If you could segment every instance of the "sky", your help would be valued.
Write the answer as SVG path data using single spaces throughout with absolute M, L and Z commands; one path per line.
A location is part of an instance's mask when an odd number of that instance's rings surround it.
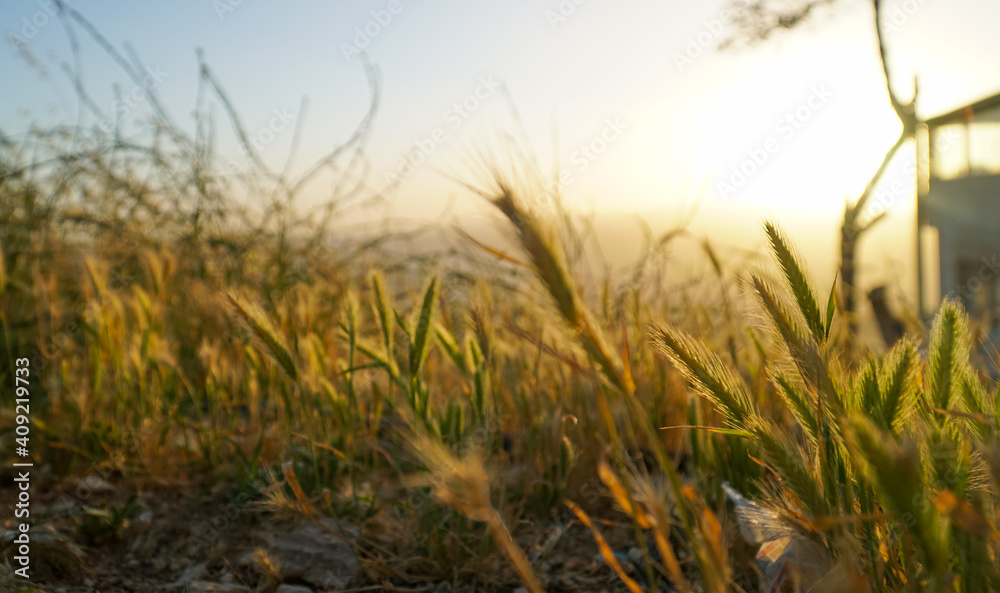
M 368 186 L 373 193 L 391 188 L 377 208 L 347 214 L 351 217 L 391 216 L 414 221 L 441 219 L 475 229 L 495 218 L 483 202 L 448 177 L 473 178 L 469 156 L 508 133 L 521 134 L 547 173 L 560 175 L 569 207 L 594 214 L 608 257 L 621 263 L 638 254 L 637 217 L 661 231 L 674 225 L 696 207 L 691 229 L 728 248 L 761 247 L 761 221 L 769 216 L 781 224 L 811 262 L 820 282 L 832 280 L 844 202 L 856 199 L 900 130 L 886 96 L 868 0 L 840 0 L 795 30 L 750 48 L 717 49 L 733 31 L 720 0 L 541 0 L 537 1 L 381 0 L 348 2 L 232 0 L 179 0 L 169 3 L 69 0 L 120 51 L 127 42 L 150 68 L 150 81 L 178 123 L 192 130 L 198 87 L 198 48 L 230 97 L 263 160 L 279 169 L 285 164 L 299 117 L 304 131 L 291 170 L 304 171 L 312 161 L 348 138 L 368 107 L 369 93 L 360 51 L 380 70 L 381 100 L 368 143 Z M 885 0 L 886 42 L 895 85 L 909 99 L 915 76 L 919 81 L 918 114 L 931 117 L 1000 91 L 1000 68 L 988 56 L 1000 56 L 1000 2 L 981 0 Z M 46 1 L 5 0 L 0 6 L 0 67 L 5 85 L 0 97 L 0 130 L 15 140 L 30 127 L 77 122 L 78 105 L 66 67 L 73 63 L 67 34 Z M 883 187 L 899 180 L 904 189 L 881 194 L 890 217 L 862 243 L 862 272 L 913 287 L 914 213 L 913 149 L 908 146 L 889 170 Z M 81 70 L 95 103 L 114 111 L 115 83 L 127 95 L 135 86 L 79 27 Z M 246 161 L 217 101 L 220 159 L 242 167 Z M 150 111 L 141 99 L 123 109 L 138 134 Z M 329 193 L 328 184 L 316 184 L 303 199 L 317 204 Z

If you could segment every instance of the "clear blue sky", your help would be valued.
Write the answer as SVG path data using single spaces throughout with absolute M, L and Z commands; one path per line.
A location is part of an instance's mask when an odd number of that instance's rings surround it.
M 377 32 L 366 45 L 367 56 L 381 69 L 383 96 L 370 146 L 372 188 L 378 189 L 418 142 L 433 142 L 435 153 L 396 188 L 388 207 L 393 214 L 429 219 L 441 211 L 450 196 L 459 196 L 457 210 L 470 221 L 482 215 L 479 204 L 434 170 L 458 169 L 471 148 L 512 127 L 507 102 L 484 81 L 504 81 L 523 117 L 531 141 L 549 168 L 555 153 L 569 178 L 566 195 L 574 205 L 603 212 L 674 212 L 700 198 L 704 204 L 695 225 L 733 242 L 743 226 L 757 242 L 759 217 L 774 213 L 816 249 L 830 254 L 845 199 L 856 196 L 899 130 L 884 95 L 867 0 L 842 0 L 801 29 L 746 51 L 718 52 L 713 47 L 730 29 L 717 30 L 722 1 L 602 0 L 486 1 L 419 0 L 336 2 L 243 0 L 230 10 L 230 0 L 178 0 L 170 3 L 70 0 L 119 49 L 127 41 L 146 62 L 166 74 L 157 88 L 179 124 L 191 127 L 197 87 L 196 47 L 201 49 L 254 134 L 266 129 L 277 112 L 295 113 L 302 96 L 310 97 L 299 167 L 346 138 L 367 107 L 367 86 L 357 57 L 345 58 L 343 43 L 354 44 L 358 28 Z M 907 95 L 914 75 L 921 77 L 921 115 L 933 115 L 1000 90 L 1000 3 L 984 0 L 887 0 L 885 13 L 897 19 L 886 38 L 897 82 Z M 0 32 L 25 37 L 34 66 L 7 43 L 0 50 L 0 129 L 16 138 L 30 125 L 76 122 L 77 106 L 70 82 L 60 68 L 71 59 L 62 25 L 45 15 L 45 2 L 6 0 L 0 4 Z M 127 92 L 133 85 L 80 30 L 84 75 L 97 103 L 110 110 L 114 82 Z M 769 160 L 732 195 L 719 183 L 730 179 L 731 170 L 764 148 Z M 282 164 L 292 136 L 289 126 L 259 149 L 267 162 Z M 220 125 L 222 158 L 241 159 L 227 126 Z M 453 106 L 478 93 L 474 110 L 457 118 Z M 908 226 L 909 194 L 897 204 L 899 225 Z M 780 123 L 795 112 L 807 118 L 790 132 Z M 887 249 L 899 238 L 888 224 L 881 240 Z M 149 116 L 141 104 L 127 114 L 134 121 Z M 553 19 L 563 5 L 576 7 L 564 20 Z M 582 146 L 604 147 L 598 156 L 581 150 Z

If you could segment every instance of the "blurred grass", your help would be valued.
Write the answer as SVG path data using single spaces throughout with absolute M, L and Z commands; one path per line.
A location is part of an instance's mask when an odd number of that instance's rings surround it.
M 395 508 L 413 528 L 415 551 L 427 579 L 469 575 L 477 562 L 498 549 L 480 542 L 483 521 L 499 543 L 521 519 L 546 517 L 577 491 L 598 491 L 596 460 L 612 445 L 618 464 L 634 465 L 643 450 L 646 466 L 672 468 L 689 447 L 683 431 L 658 431 L 658 426 L 686 424 L 691 411 L 707 422 L 713 411 L 692 401 L 678 373 L 657 360 L 644 333 L 655 312 L 682 319 L 666 307 L 676 298 L 704 302 L 686 327 L 729 336 L 739 332 L 733 321 L 711 312 L 725 278 L 664 292 L 652 265 L 643 260 L 623 283 L 607 278 L 583 291 L 577 288 L 558 233 L 521 211 L 512 187 L 497 202 L 527 248 L 525 262 L 504 260 L 475 245 L 433 258 L 394 256 L 391 243 L 400 237 L 335 245 L 289 210 L 287 226 L 253 225 L 225 199 L 212 212 L 169 223 L 178 213 L 153 205 L 169 188 L 146 187 L 134 161 L 84 169 L 64 152 L 45 170 L 20 167 L 24 148 L 11 144 L 3 149 L 2 296 L 3 360 L 28 355 L 40 384 L 33 388 L 34 454 L 66 478 L 96 471 L 110 478 L 148 477 L 167 485 L 223 481 L 250 482 L 259 471 L 289 462 L 304 493 L 322 513 L 361 521 Z M 478 506 L 449 509 L 428 495 L 455 502 L 467 499 L 441 486 L 471 462 L 470 476 L 490 477 Z M 726 443 L 694 436 L 700 443 L 697 463 L 729 467 Z M 105 193 L 81 201 L 60 197 L 52 185 L 105 187 Z M 591 494 L 583 506 L 592 513 L 611 503 Z M 747 369 L 757 369 L 756 350 L 739 354 Z M 210 160 L 194 166 L 212 188 Z M 414 477 L 424 470 L 444 477 L 426 484 Z M 187 165 L 149 154 L 158 167 Z M 88 157 L 100 161 L 115 149 L 109 144 Z M 736 453 L 751 476 L 757 474 L 742 449 Z M 72 142 L 66 138 L 48 149 L 72 151 Z M 514 561 L 525 580 L 530 571 L 523 559 Z M 164 170 L 157 178 L 176 180 L 181 173 Z M 662 253 L 679 232 L 654 247 Z M 483 486 L 467 478 L 455 487 Z M 149 208 L 147 215 L 131 217 L 143 204 Z M 16 435 L 5 429 L 4 446 Z M 514 559 L 514 548 L 500 546 Z

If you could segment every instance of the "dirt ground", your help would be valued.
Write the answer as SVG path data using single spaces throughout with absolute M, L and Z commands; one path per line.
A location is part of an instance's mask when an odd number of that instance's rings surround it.
M 111 483 L 92 477 L 86 481 L 40 480 L 31 487 L 31 561 L 28 581 L 13 578 L 15 547 L 9 544 L 18 527 L 13 515 L 17 492 L 7 476 L 0 489 L 2 560 L 0 564 L 0 591 L 26 591 L 106 593 L 144 592 L 307 593 L 311 591 L 504 592 L 518 591 L 519 585 L 500 552 L 491 552 L 467 571 L 452 571 L 453 579 L 434 582 L 418 575 L 441 573 L 441 566 L 428 566 L 422 559 L 407 555 L 406 542 L 412 533 L 389 513 L 379 513 L 360 526 L 342 526 L 329 519 L 322 526 L 280 517 L 249 503 L 231 487 L 200 485 L 183 489 L 136 482 Z M 512 529 L 549 592 L 610 592 L 624 590 L 623 584 L 600 558 L 590 530 L 563 515 L 540 521 L 522 521 Z M 605 522 L 601 530 L 615 551 L 622 550 L 625 568 L 640 580 L 640 571 L 627 560 L 634 531 L 618 517 Z M 116 511 L 129 518 L 116 519 Z

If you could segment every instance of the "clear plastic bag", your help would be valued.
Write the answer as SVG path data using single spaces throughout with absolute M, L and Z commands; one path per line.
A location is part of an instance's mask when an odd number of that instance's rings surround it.
M 785 590 L 808 591 L 831 570 L 833 563 L 826 550 L 804 535 L 777 512 L 749 501 L 727 483 L 723 483 L 723 487 L 729 500 L 733 502 L 741 534 L 747 542 L 760 546 L 756 558 L 761 575 L 760 592 L 765 593 L 777 593 Z

